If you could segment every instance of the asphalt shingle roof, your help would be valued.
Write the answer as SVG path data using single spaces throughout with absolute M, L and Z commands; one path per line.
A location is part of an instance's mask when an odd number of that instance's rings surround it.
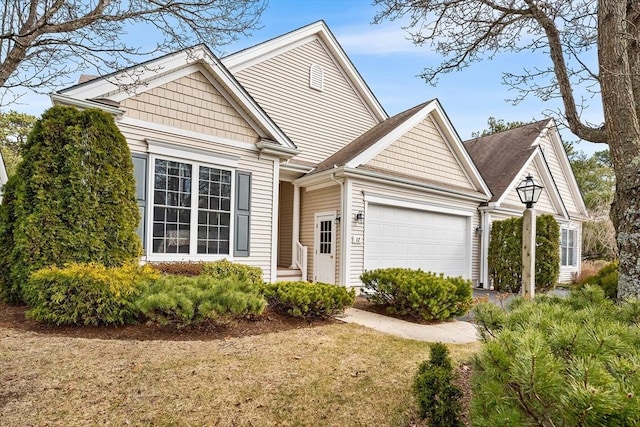
M 536 141 L 551 119 L 546 119 L 502 132 L 465 141 L 464 145 L 480 173 L 493 194 L 492 202 L 500 199 L 523 166 L 537 148 Z

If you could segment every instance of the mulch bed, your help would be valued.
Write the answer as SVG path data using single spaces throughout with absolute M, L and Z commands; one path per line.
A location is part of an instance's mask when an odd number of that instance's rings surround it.
M 277 313 L 267 308 L 261 316 L 255 317 L 238 319 L 221 323 L 210 321 L 194 326 L 179 327 L 171 325 L 163 326 L 152 323 L 116 326 L 59 326 L 37 322 L 26 318 L 25 313 L 29 307 L 23 306 L 11 306 L 0 302 L 0 327 L 15 329 L 57 336 L 112 340 L 137 340 L 141 341 L 154 340 L 179 341 L 201 340 L 218 340 L 236 337 L 251 336 L 302 328 L 306 328 L 326 325 L 337 321 L 332 319 L 322 320 L 323 319 L 310 320 L 298 319 Z

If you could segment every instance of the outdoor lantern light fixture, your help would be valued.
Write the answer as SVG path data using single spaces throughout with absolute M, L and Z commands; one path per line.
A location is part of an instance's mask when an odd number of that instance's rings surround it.
M 529 173 L 516 189 L 522 203 L 527 206 L 523 213 L 522 254 L 522 296 L 526 298 L 533 298 L 535 295 L 535 261 L 536 239 L 536 217 L 533 205 L 538 201 L 544 187 L 538 184 Z
M 516 189 L 519 197 L 522 203 L 525 204 L 527 208 L 532 208 L 534 204 L 538 201 L 544 187 L 537 183 L 530 174 L 520 183 L 520 184 Z
M 364 222 L 364 214 L 362 211 L 358 211 L 355 215 L 354 218 L 355 222 L 359 224 L 363 224 Z

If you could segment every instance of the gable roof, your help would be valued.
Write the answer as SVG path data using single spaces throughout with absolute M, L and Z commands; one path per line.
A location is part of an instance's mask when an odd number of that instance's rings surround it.
M 568 190 L 577 210 L 571 212 L 574 216 L 586 218 L 588 214 L 555 123 L 554 119 L 545 119 L 502 132 L 469 140 L 463 143 L 493 193 L 493 197 L 490 202 L 496 205 L 500 205 L 516 187 L 528 167 L 534 163 L 542 175 L 538 178 L 542 180 L 548 193 L 558 213 L 567 218 L 571 217 L 558 185 L 559 181 Z M 562 177 L 554 177 L 547 155 L 557 156 L 560 169 L 553 169 L 562 173 Z M 552 151 L 546 153 L 543 147 L 548 145 L 543 141 L 550 141 Z
M 495 202 L 502 198 L 525 165 L 531 158 L 537 148 L 536 142 L 540 135 L 547 127 L 551 119 L 547 119 L 498 133 L 465 141 L 464 145 L 493 194 L 491 201 Z
M 223 63 L 233 73 L 238 73 L 244 69 L 306 43 L 315 38 L 320 39 L 343 71 L 347 79 L 375 116 L 379 122 L 387 119 L 388 115 L 343 49 L 324 21 L 321 20 L 313 23 L 222 58 Z
M 365 164 L 430 115 L 443 134 L 443 138 L 449 142 L 454 155 L 460 162 L 462 167 L 477 190 L 490 198 L 490 191 L 468 154 L 440 104 L 438 100 L 434 99 L 418 105 L 394 116 L 375 126 L 319 164 L 317 168 L 308 175 L 312 175 L 338 167 L 343 167 L 351 169 L 372 169 Z M 386 171 L 382 173 L 393 174 L 392 172 Z
M 293 154 L 298 150 L 293 143 L 248 93 L 216 56 L 204 45 L 197 45 L 113 73 L 107 76 L 86 81 L 62 90 L 51 95 L 52 101 L 75 105 L 82 107 L 98 107 L 120 115 L 125 112 L 118 108 L 119 102 L 133 95 L 136 91 L 143 92 L 167 83 L 195 71 L 202 71 L 213 85 L 221 89 L 221 93 L 254 129 L 263 140 L 261 144 L 266 144 L 275 150 L 279 146 Z

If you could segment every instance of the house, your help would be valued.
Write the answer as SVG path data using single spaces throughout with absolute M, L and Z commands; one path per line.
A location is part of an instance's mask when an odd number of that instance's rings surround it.
M 6 183 L 8 180 L 8 176 L 1 150 L 0 153 L 0 204 L 2 201 L 3 188 Z
M 489 231 L 491 222 L 522 215 L 524 208 L 517 194 L 516 188 L 527 175 L 531 175 L 545 187 L 535 208 L 537 213 L 553 215 L 560 225 L 561 241 L 561 251 L 560 282 L 569 282 L 573 273 L 579 273 L 581 262 L 581 248 L 582 222 L 589 217 L 555 123 L 553 119 L 546 119 L 499 133 L 469 140 L 464 144 L 491 191 L 493 196 L 489 202 L 479 207 L 481 229 Z M 489 284 L 486 250 L 489 242 L 488 233 L 483 233 L 480 254 L 480 283 Z
M 324 22 L 315 23 L 220 59 L 203 46 L 186 49 L 104 77 L 87 80 L 52 95 L 53 103 L 98 108 L 111 112 L 129 144 L 135 167 L 138 201 L 143 220 L 139 232 L 144 243 L 145 261 L 212 260 L 223 258 L 261 267 L 266 281 L 303 279 L 359 287 L 359 276 L 364 270 L 393 266 L 419 268 L 481 281 L 485 235 L 476 232 L 487 217 L 479 206 L 490 206 L 493 195 L 438 100 L 431 100 L 389 118 Z

